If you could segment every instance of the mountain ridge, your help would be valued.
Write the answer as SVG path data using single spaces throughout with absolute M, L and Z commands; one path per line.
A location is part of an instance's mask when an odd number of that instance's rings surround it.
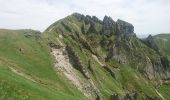
M 120 20 L 115 21 L 110 17 L 106 16 L 101 20 L 94 16 L 84 15 L 77 13 L 75 13 L 52 24 L 42 33 L 32 30 L 22 30 L 18 31 L 8 30 L 0 30 L 0 53 L 1 57 L 0 62 L 1 74 L 0 79 L 0 87 L 9 87 L 24 91 L 26 94 L 19 91 L 16 93 L 5 88 L 0 93 L 0 98 L 5 99 L 9 99 L 8 94 L 13 99 L 35 99 L 33 98 L 49 100 L 71 99 L 94 100 L 157 100 L 166 99 L 168 100 L 170 95 L 165 91 L 170 91 L 169 84 L 169 58 L 165 57 L 168 52 L 165 52 L 168 48 L 161 47 L 161 41 L 155 40 L 157 36 L 144 40 L 137 38 L 134 32 L 134 26 L 126 21 Z M 17 75 L 16 71 L 21 73 Z M 13 76 L 9 76 L 10 72 Z M 20 84 L 17 88 L 16 84 Z M 8 95 L 3 94 L 3 93 L 7 93 Z M 160 39 L 164 41 L 166 39 Z M 10 70 L 11 68 L 16 70 Z M 7 80 L 6 77 L 10 77 Z M 31 81 L 32 79 L 36 81 Z
M 100 34 L 104 35 L 103 34 L 109 37 L 109 36 L 113 36 L 114 33 L 117 37 L 116 40 L 117 38 L 116 42 L 117 40 L 119 44 L 119 41 L 121 41 L 121 39 L 125 39 L 123 41 L 127 42 L 128 43 L 128 42 L 131 37 L 133 38 L 133 37 L 137 39 L 137 38 L 134 32 L 134 28 L 132 24 L 126 22 L 121 20 L 117 20 L 117 22 L 114 22 L 111 18 L 106 16 L 105 18 L 104 16 L 103 23 L 100 22 L 102 21 L 97 21 L 97 24 L 96 23 L 95 24 L 96 20 L 94 20 L 94 18 L 98 19 L 95 17 L 91 17 L 87 15 L 85 18 L 85 16 L 80 14 L 75 13 L 70 16 L 72 16 L 77 18 L 79 22 L 80 21 L 82 20 L 86 22 L 84 23 L 88 23 L 85 21 L 89 21 L 90 24 L 89 29 L 89 30 L 85 33 L 83 34 L 88 34 L 88 31 L 90 31 L 92 33 L 96 33 Z M 96 25 L 100 26 L 98 24 L 98 23 L 103 24 L 103 27 L 99 27 L 101 28 L 97 30 L 98 27 Z M 67 26 L 63 24 L 64 26 L 68 28 L 70 26 Z M 130 47 L 126 46 L 126 47 L 130 48 L 134 49 L 131 47 Z M 79 31 L 80 33 L 81 31 L 81 27 Z M 129 45 L 130 46 L 130 44 L 125 44 L 125 45 Z M 140 40 L 136 40 L 139 42 L 140 42 Z M 115 41 L 114 39 L 112 42 Z M 68 31 L 71 32 L 71 30 Z M 108 20 L 110 21 L 107 21 Z
M 137 67 L 142 74 L 143 72 L 144 71 L 145 77 L 146 75 L 149 79 L 158 78 L 164 78 L 168 76 L 163 72 L 167 70 L 165 68 L 164 70 L 161 64 L 162 63 L 159 57 L 159 54 L 158 54 L 153 50 L 149 47 L 147 46 L 138 39 L 137 38 L 134 32 L 134 28 L 133 25 L 128 23 L 124 21 L 119 20 L 116 22 L 115 22 L 109 17 L 104 17 L 103 23 L 95 17 L 86 16 L 79 14 L 76 13 L 68 17 L 62 22 L 61 26 L 59 25 L 58 27 L 62 27 L 62 25 L 67 29 L 66 32 L 61 32 L 58 30 L 56 30 L 60 28 L 53 29 L 57 32 L 55 33 L 62 33 L 63 37 L 66 37 L 70 35 L 73 40 L 77 39 L 75 38 L 77 37 L 73 35 L 75 34 L 78 36 L 77 41 L 77 42 L 83 40 L 82 42 L 85 44 L 85 48 L 94 54 L 93 52 L 97 52 L 98 51 L 93 48 L 101 48 L 100 45 L 100 41 L 102 42 L 106 42 L 105 41 L 101 41 L 104 39 L 105 36 L 106 41 L 110 43 L 104 45 L 112 45 L 112 43 L 116 42 L 114 50 L 118 49 L 121 54 L 122 55 L 116 55 L 119 54 L 117 51 L 112 51 L 112 48 L 105 48 L 111 50 L 107 50 L 107 53 L 109 53 L 103 56 L 108 56 L 105 58 L 101 57 L 99 53 L 95 54 L 97 57 L 105 62 L 105 60 L 107 61 L 110 59 L 115 59 L 120 63 L 125 64 L 132 61 L 127 60 L 126 56 L 127 57 L 130 57 L 130 59 L 134 59 L 134 60 L 138 61 L 133 53 L 134 52 L 136 52 L 137 56 L 139 54 L 140 56 L 138 57 L 142 57 L 144 61 L 142 62 L 146 62 L 146 65 L 141 65 L 142 66 L 147 66 L 151 68 L 149 69 L 146 67 L 145 71 L 143 68 Z M 95 42 L 93 41 L 97 42 L 95 43 L 96 44 L 85 41 L 89 39 L 89 38 L 85 36 L 92 35 L 90 34 L 94 35 L 93 39 L 94 38 L 98 40 L 98 36 L 100 40 L 98 41 L 92 40 L 90 41 Z M 134 47 L 136 45 L 141 45 L 144 47 L 139 46 L 135 48 L 143 48 L 150 51 L 147 53 L 144 52 L 146 51 L 140 51 L 144 53 L 139 53 L 139 51 L 136 51 Z M 77 26 L 75 23 L 80 23 L 79 22 L 86 24 L 84 26 L 79 24 Z M 159 69 L 162 69 L 162 73 L 160 70 L 154 69 L 157 68 L 152 66 L 158 66 Z M 151 60 L 153 61 L 148 60 L 147 56 L 151 57 Z M 133 51 L 128 51 L 127 53 L 123 50 L 128 50 L 128 49 Z M 116 36 L 116 39 L 111 39 L 110 37 L 113 37 Z M 70 28 L 71 26 L 75 26 L 75 28 Z M 131 52 L 130 56 L 129 54 L 127 55 L 128 52 Z M 78 18 L 77 19 L 74 20 L 74 17 Z M 148 56 L 142 54 L 146 53 Z M 154 72 L 157 70 L 159 72 Z M 139 44 L 134 44 L 134 43 L 138 43 Z M 139 64 L 138 65 L 134 65 L 136 66 L 140 65 Z M 78 39 L 81 38 L 81 40 Z M 149 53 L 153 52 L 152 53 L 152 54 Z M 140 60 L 139 60 L 140 62 L 142 61 Z M 78 21 L 76 22 L 75 22 L 74 21 Z M 122 49 L 123 51 L 120 50 Z M 156 63 L 155 65 L 153 64 Z M 77 27 L 77 31 L 76 29 Z M 83 35 L 83 39 L 82 37 Z M 131 40 L 131 44 L 130 42 Z M 120 44 L 120 48 L 119 46 Z M 155 58 L 154 56 L 155 54 Z

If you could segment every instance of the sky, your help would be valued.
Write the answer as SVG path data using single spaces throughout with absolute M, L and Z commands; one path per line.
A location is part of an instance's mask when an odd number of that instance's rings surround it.
M 96 16 L 102 20 L 105 15 L 109 16 L 113 18 L 113 20 L 121 19 L 133 24 L 135 28 L 135 33 L 140 36 L 147 34 L 168 33 L 170 33 L 170 0 L 0 0 L 0 28 L 15 29 L 32 29 L 39 30 L 43 32 L 47 27 L 56 21 L 69 15 L 75 12 L 77 12 L 85 15 L 87 14 L 92 16 Z

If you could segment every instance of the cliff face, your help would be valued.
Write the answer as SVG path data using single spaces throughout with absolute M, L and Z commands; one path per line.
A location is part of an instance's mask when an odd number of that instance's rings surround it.
M 115 24 L 115 39 L 110 41 L 114 41 L 115 43 L 109 48 L 109 52 L 106 58 L 106 61 L 113 59 L 115 59 L 120 63 L 124 64 L 128 64 L 136 66 L 136 69 L 141 72 L 147 77 L 150 79 L 165 79 L 169 78 L 170 67 L 168 59 L 160 53 L 160 50 L 157 45 L 154 41 L 151 35 L 144 42 L 137 38 L 134 32 L 134 26 L 131 24 L 127 22 L 121 20 L 117 20 Z
M 156 61 L 158 62 L 154 62 L 152 63 L 156 71 L 157 70 L 161 72 L 166 74 L 161 74 L 160 76 L 165 79 L 170 77 L 167 76 L 169 76 L 170 66 L 169 68 L 170 64 L 168 59 L 160 50 L 160 49 L 157 44 L 153 36 L 149 35 L 144 41 L 144 43 L 152 49 L 156 51 L 159 56 L 159 60 Z M 156 67 L 157 66 L 159 67 Z
M 142 85 L 147 83 L 148 79 L 153 80 L 159 80 L 166 79 L 170 78 L 170 67 L 168 59 L 161 54 L 158 47 L 153 43 L 151 35 L 145 42 L 137 38 L 134 32 L 134 26 L 131 24 L 122 20 L 114 21 L 111 17 L 105 16 L 103 20 L 98 19 L 97 17 L 93 16 L 86 15 L 86 16 L 76 13 L 75 13 L 63 19 L 58 21 L 50 26 L 44 33 L 49 35 L 48 40 L 53 43 L 59 45 L 62 43 L 65 48 L 72 48 L 67 50 L 69 58 L 72 65 L 78 72 L 78 73 L 82 75 L 87 82 L 91 84 L 92 90 L 95 95 L 92 99 L 97 98 L 97 99 L 120 98 L 135 98 L 140 97 L 145 99 L 148 98 L 156 99 L 160 98 L 156 96 L 155 91 L 153 87 L 149 88 L 151 92 L 152 96 L 147 95 L 145 90 L 138 88 L 142 88 Z M 129 82 L 128 78 L 132 78 L 133 82 Z M 105 89 L 112 92 L 106 93 Z M 145 94 L 139 93 L 140 90 Z M 124 76 L 125 72 L 127 75 Z M 134 95 L 130 97 L 133 93 Z M 115 85 L 118 83 L 119 85 Z

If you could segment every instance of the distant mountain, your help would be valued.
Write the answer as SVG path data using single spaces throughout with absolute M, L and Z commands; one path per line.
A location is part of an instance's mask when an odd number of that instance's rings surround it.
M 169 59 L 170 57 L 170 33 L 168 34 L 163 34 L 155 35 L 154 38 L 155 41 L 158 46 L 163 53 L 167 56 L 168 56 Z
M 165 99 L 169 100 L 170 94 L 170 65 L 169 60 L 170 54 L 169 50 L 170 48 L 169 43 L 170 39 L 170 35 L 162 35 L 150 36 L 145 39 L 139 39 L 134 32 L 134 27 L 131 23 L 121 20 L 114 21 L 111 17 L 105 16 L 103 20 L 98 19 L 96 16 L 83 15 L 78 13 L 74 13 L 52 24 L 42 33 L 32 30 L 9 30 L 1 29 L 0 32 L 0 88 L 0 99 L 7 100 L 11 99 L 24 100 L 30 99 L 33 100 L 39 100 L 43 99 L 48 100 L 78 100 L 82 99 L 89 100 L 158 100 Z

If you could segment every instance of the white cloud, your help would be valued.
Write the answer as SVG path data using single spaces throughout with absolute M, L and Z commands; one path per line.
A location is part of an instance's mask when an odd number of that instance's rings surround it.
M 45 0 L 0 0 L 0 28 L 11 28 L 15 29 L 22 28 L 30 28 L 43 31 L 44 30 L 52 23 L 59 19 L 60 19 L 74 12 L 78 12 L 80 13 L 94 15 L 102 19 L 104 15 L 108 15 L 110 16 L 115 20 L 119 18 L 129 22 L 133 24 L 135 27 L 135 32 L 138 34 L 158 33 L 165 32 L 170 32 L 170 0 L 102 0 L 104 1 L 98 0 Z

